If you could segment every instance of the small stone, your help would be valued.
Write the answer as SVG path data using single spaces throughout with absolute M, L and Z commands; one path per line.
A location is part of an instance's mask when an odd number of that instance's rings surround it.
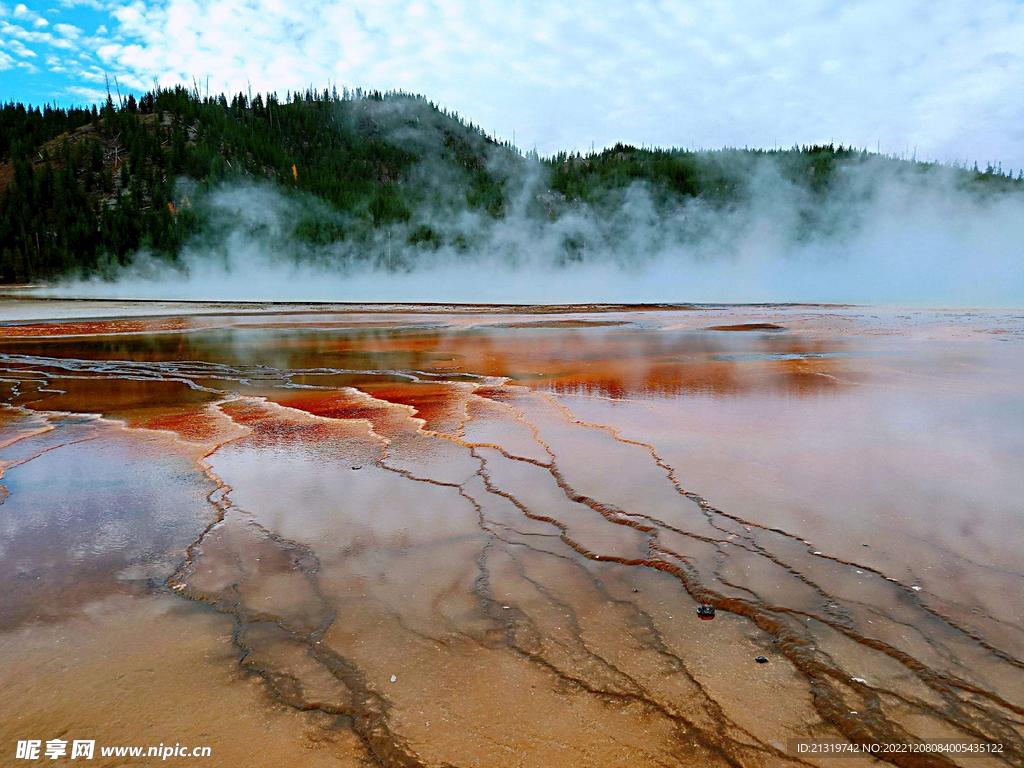
M 713 619 L 715 616 L 716 610 L 713 605 L 703 604 L 697 608 L 697 615 L 701 618 L 707 620 Z
M 361 465 L 353 465 L 351 468 L 353 471 L 362 469 Z
M 768 662 L 768 658 L 762 655 L 759 655 L 755 657 L 755 661 L 760 664 L 763 664 Z
M 394 675 L 393 674 L 390 678 L 390 682 L 394 683 L 397 681 L 397 677 Z
M 633 593 L 639 593 L 639 589 L 634 587 L 632 590 Z

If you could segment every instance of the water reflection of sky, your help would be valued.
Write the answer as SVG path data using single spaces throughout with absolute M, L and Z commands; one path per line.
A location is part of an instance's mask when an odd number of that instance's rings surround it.
M 693 313 L 533 317 L 474 316 L 470 321 L 456 316 L 412 314 L 387 316 L 301 315 L 202 317 L 180 319 L 181 328 L 157 332 L 71 338 L 10 338 L 0 341 L 0 353 L 99 360 L 124 360 L 163 363 L 198 361 L 223 366 L 264 370 L 266 376 L 299 372 L 292 382 L 314 384 L 319 376 L 345 376 L 360 372 L 389 375 L 419 371 L 435 376 L 478 375 L 504 377 L 552 392 L 587 393 L 607 397 L 671 398 L 681 396 L 722 396 L 757 391 L 801 396 L 829 394 L 886 367 L 932 368 L 964 365 L 980 353 L 976 348 L 960 349 L 954 342 L 931 343 L 923 354 L 918 343 L 893 336 L 893 329 L 865 311 L 850 311 L 844 320 L 859 323 L 860 333 L 817 333 L 768 324 L 759 329 L 748 323 L 718 324 L 722 316 L 694 319 Z M 960 315 L 937 319 L 937 314 L 912 312 L 900 321 L 909 328 L 959 325 Z M 728 331 L 679 326 L 680 319 L 736 330 Z M 985 327 L 1001 318 L 985 316 L 978 321 Z
M 0 518 L 0 627 L 9 627 L 21 621 L 59 616 L 71 608 L 117 590 L 130 589 L 132 582 L 162 581 L 212 512 L 204 497 L 213 488 L 190 460 L 168 451 L 168 439 L 159 435 L 127 434 L 111 423 L 99 424 L 73 418 L 55 421 L 55 430 L 33 438 L 26 438 L 0 452 L 0 459 L 9 462 L 32 459 L 6 469 L 2 480 L 8 491 Z

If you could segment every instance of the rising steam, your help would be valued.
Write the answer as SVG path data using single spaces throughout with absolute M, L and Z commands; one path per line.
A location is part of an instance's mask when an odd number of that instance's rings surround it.
M 416 183 L 435 192 L 430 203 L 416 207 L 409 221 L 376 229 L 364 237 L 318 246 L 296 236 L 296 221 L 313 216 L 344 229 L 352 223 L 316 199 L 285 193 L 265 182 L 189 191 L 184 180 L 178 184 L 203 213 L 208 225 L 188 243 L 176 265 L 143 252 L 112 281 L 78 279 L 47 290 L 52 295 L 100 297 L 226 300 L 549 303 L 606 302 L 831 302 L 967 306 L 1021 306 L 1024 302 L 1024 195 L 1016 191 L 982 195 L 963 186 L 963 175 L 949 168 L 899 164 L 879 158 L 839 167 L 832 191 L 823 199 L 785 178 L 770 155 L 745 160 L 744 176 L 749 179 L 743 202 L 723 208 L 692 197 L 666 200 L 643 182 L 616 191 L 613 203 L 599 210 L 583 205 L 563 205 L 557 215 L 544 215 L 550 196 L 544 163 L 495 151 L 490 161 L 507 180 L 507 207 L 498 218 L 466 205 L 448 166 L 425 159 L 414 172 Z M 395 142 L 423 142 L 424 132 L 391 135 Z M 436 237 L 417 243 L 413 233 L 429 229 Z

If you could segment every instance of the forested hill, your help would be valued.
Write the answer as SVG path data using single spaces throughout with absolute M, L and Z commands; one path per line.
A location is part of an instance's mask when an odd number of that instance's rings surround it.
M 841 169 L 868 164 L 896 166 L 908 173 L 927 170 L 927 164 L 870 155 L 862 150 L 824 145 L 773 151 L 735 150 L 704 152 L 641 149 L 622 145 L 590 155 L 561 153 L 546 159 L 491 139 L 478 127 L 420 97 L 402 93 L 307 91 L 281 97 L 243 94 L 201 98 L 197 92 L 177 87 L 90 108 L 60 108 L 5 104 L 0 112 L 0 282 L 27 282 L 73 275 L 113 274 L 142 250 L 171 262 L 208 226 L 203 195 L 232 184 L 261 182 L 302 203 L 290 226 L 292 240 L 331 254 L 331 245 L 347 243 L 349 255 L 364 244 L 369 255 L 385 230 L 389 251 L 393 240 L 428 254 L 431 248 L 472 249 L 472 233 L 437 224 L 469 211 L 478 220 L 502 221 L 514 209 L 529 220 L 554 223 L 581 210 L 610 211 L 626 205 L 624 190 L 642 184 L 657 216 L 695 199 L 711 207 L 742 206 L 751 194 L 751 181 L 760 162 L 769 157 L 782 176 L 808 193 L 808 226 L 828 225 L 814 220 L 814 201 L 828 199 Z M 945 170 L 966 187 L 998 192 L 1024 184 L 998 167 Z M 583 258 L 580 241 L 570 233 L 565 236 L 566 258 Z

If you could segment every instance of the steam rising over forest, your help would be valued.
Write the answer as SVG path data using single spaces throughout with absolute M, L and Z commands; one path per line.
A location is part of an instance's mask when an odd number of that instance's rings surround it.
M 208 97 L 180 88 L 109 102 L 101 109 L 38 109 L 10 103 L 0 110 L 0 281 L 52 283 L 51 292 L 74 295 L 228 299 L 551 302 L 592 301 L 829 301 L 1017 305 L 1024 299 L 1024 179 L 997 165 L 967 168 L 885 156 L 830 144 L 784 149 L 663 150 L 620 145 L 590 154 L 562 153 L 549 157 L 522 151 L 416 95 L 335 91 Z

